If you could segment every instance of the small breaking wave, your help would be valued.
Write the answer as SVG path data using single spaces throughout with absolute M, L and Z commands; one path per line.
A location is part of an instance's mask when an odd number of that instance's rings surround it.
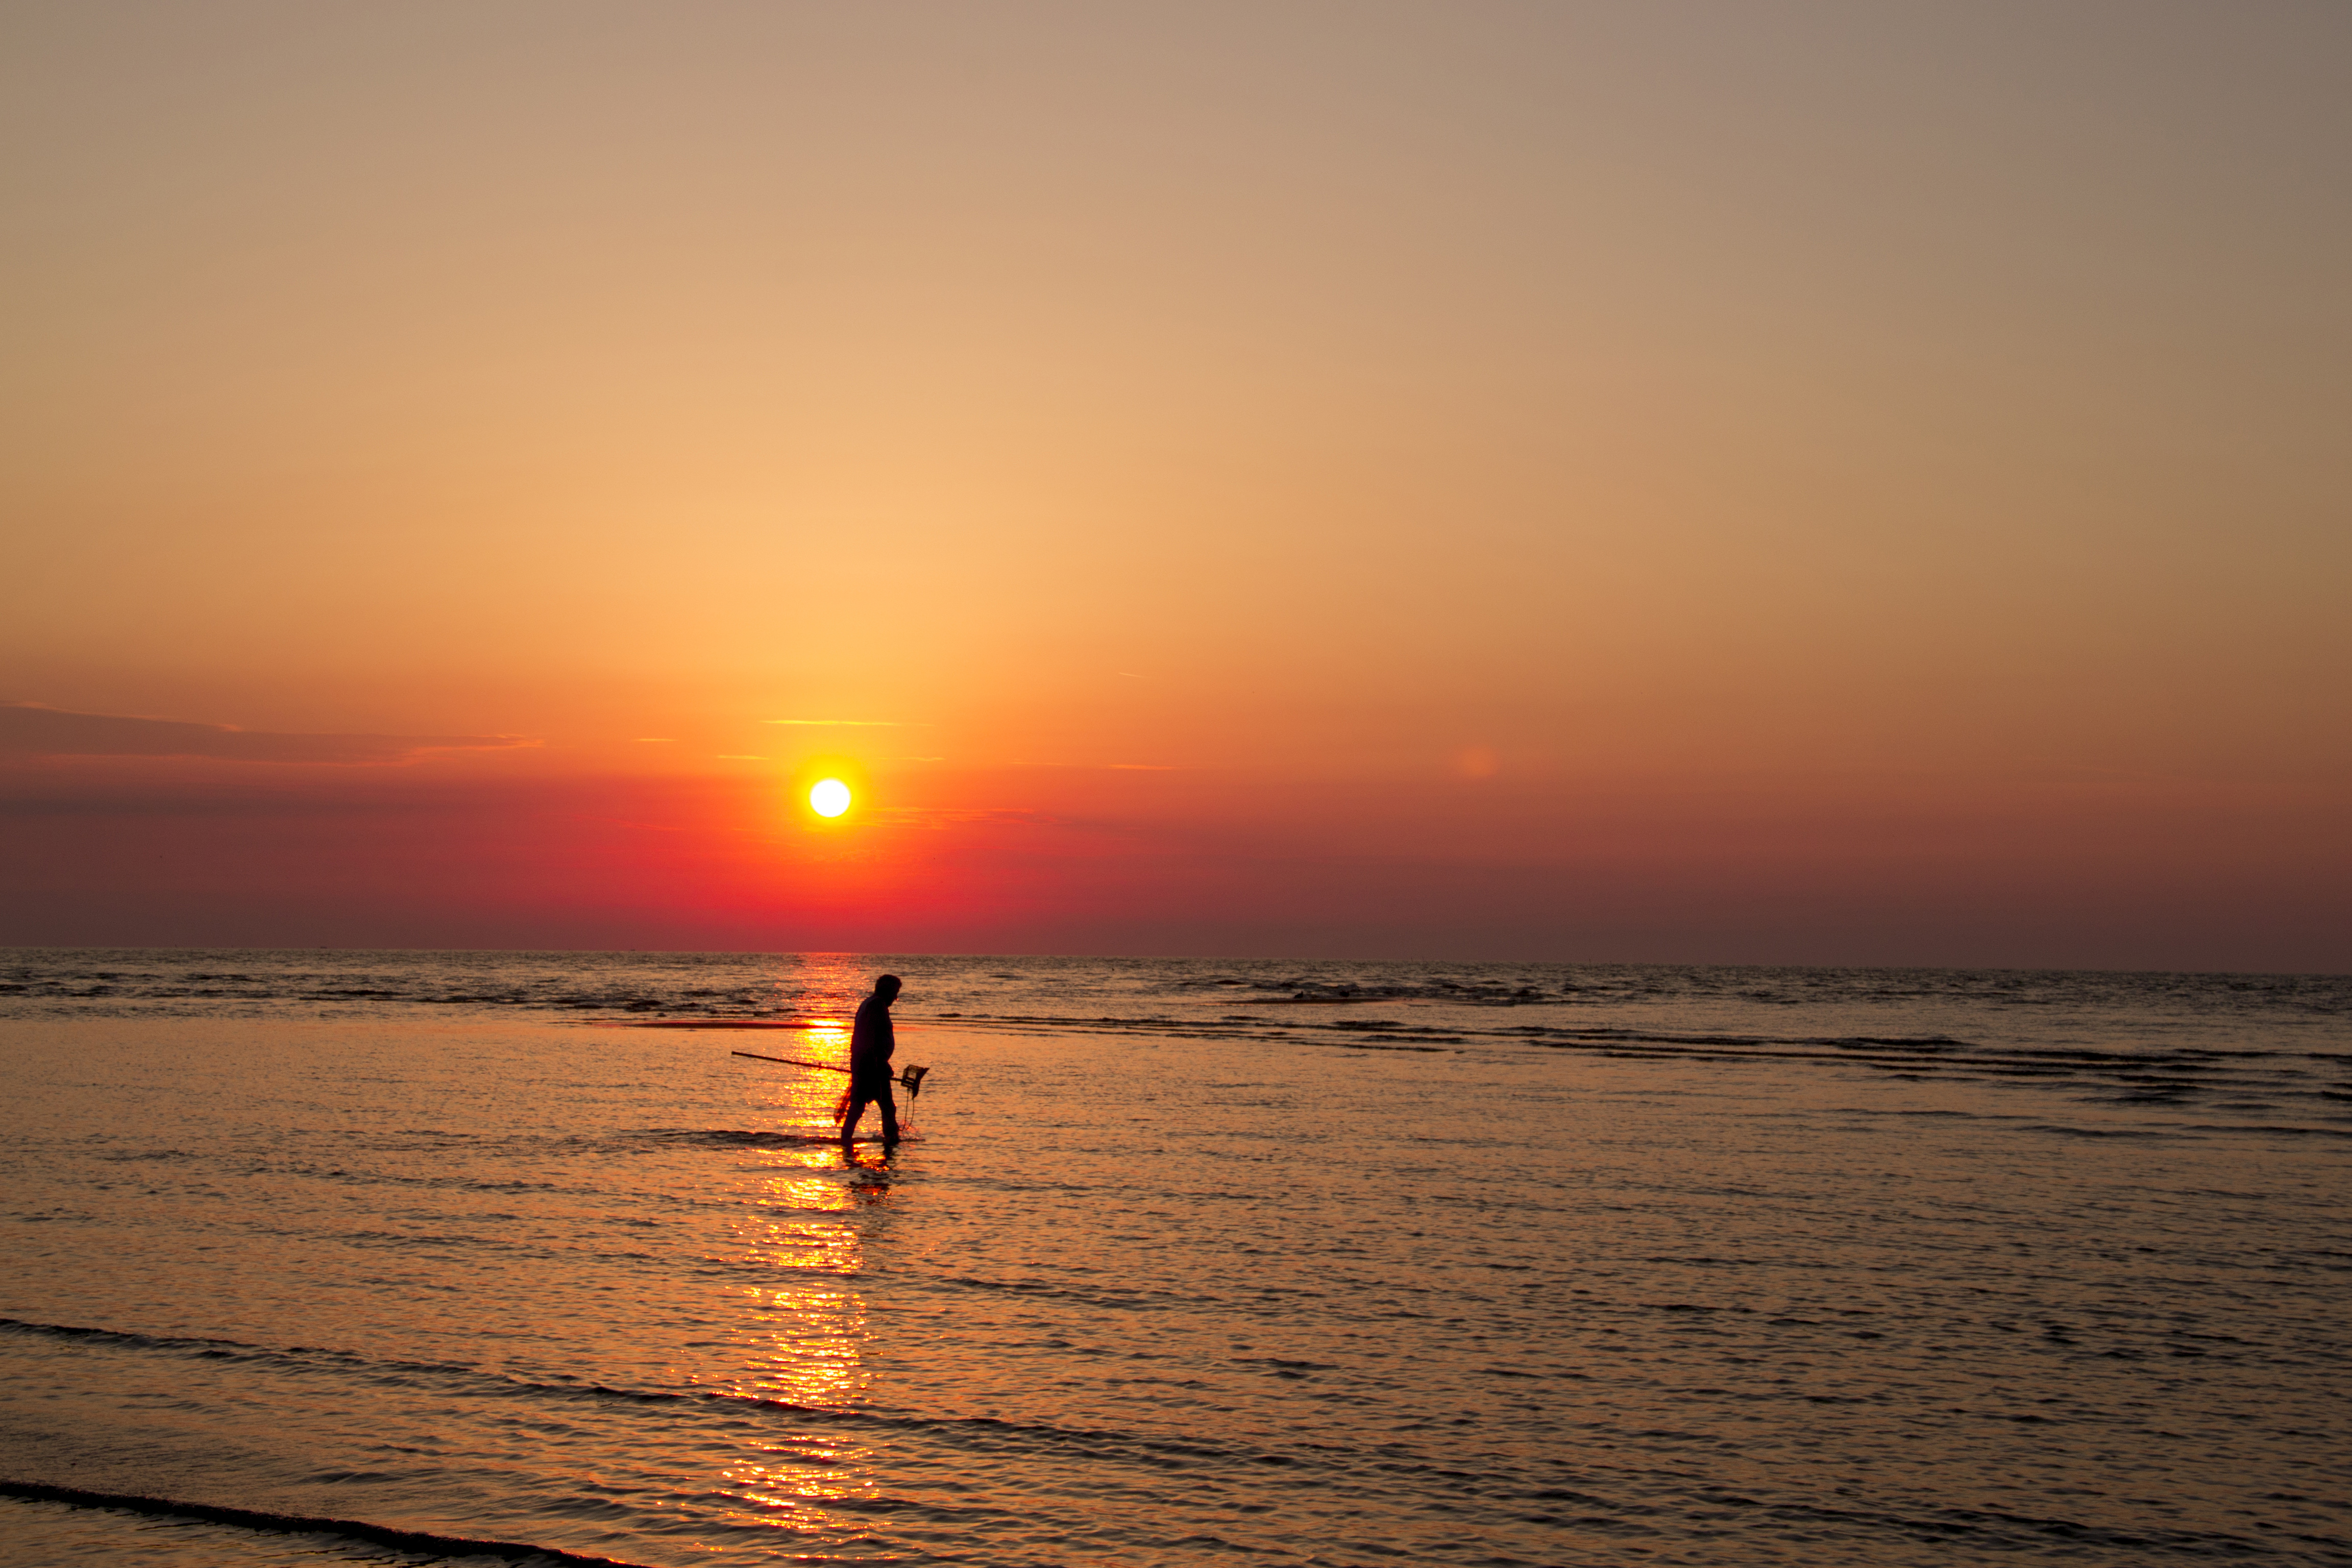
M 272 1533 L 334 1536 L 410 1552 L 452 1558 L 494 1558 L 531 1564 L 576 1564 L 585 1568 L 640 1568 L 620 1560 L 578 1553 L 538 1544 L 444 1535 L 365 1521 L 288 1514 L 150 1496 L 92 1491 L 47 1484 L 0 1479 L 0 1495 L 37 1501 L 193 1520 Z

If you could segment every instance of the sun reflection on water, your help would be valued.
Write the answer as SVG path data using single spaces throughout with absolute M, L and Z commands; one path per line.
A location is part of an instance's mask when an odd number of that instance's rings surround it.
M 743 1085 L 755 1125 L 796 1140 L 782 1148 L 763 1150 L 744 1177 L 721 1261 L 738 1279 L 748 1272 L 755 1282 L 736 1288 L 729 1366 L 705 1385 L 813 1410 L 847 1410 L 871 1396 L 873 1335 L 858 1279 L 866 1266 L 866 1230 L 882 1219 L 874 1208 L 887 1192 L 887 1166 L 846 1158 L 832 1136 L 846 1079 L 819 1067 L 761 1066 Z M 813 1429 L 761 1438 L 719 1472 L 725 1489 L 740 1499 L 740 1521 L 797 1531 L 838 1528 L 823 1505 L 875 1494 L 868 1450 Z M 848 1065 L 852 1010 L 873 979 L 851 961 L 802 958 L 781 984 L 803 1023 L 800 1030 L 771 1036 L 776 1056 L 841 1068 Z
M 830 1444 L 815 1434 L 797 1434 L 782 1442 L 755 1445 L 754 1457 L 719 1472 L 730 1490 L 765 1511 L 744 1510 L 732 1516 L 737 1522 L 812 1531 L 834 1528 L 837 1522 L 810 1505 L 877 1496 L 879 1485 L 866 1465 L 870 1450 L 853 1445 Z
M 760 1328 L 739 1375 L 738 1393 L 817 1408 L 840 1408 L 859 1401 L 867 1390 L 869 1379 L 864 1364 L 868 1331 L 864 1300 L 845 1284 L 827 1282 L 750 1291 L 749 1310 Z

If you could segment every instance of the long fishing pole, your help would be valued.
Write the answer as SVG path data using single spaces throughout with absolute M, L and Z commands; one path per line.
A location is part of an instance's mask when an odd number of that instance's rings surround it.
M 794 1065 L 846 1074 L 852 1074 L 851 1068 L 832 1064 L 778 1058 L 738 1050 L 733 1050 L 731 1055 L 788 1065 Z M 909 1099 L 919 1098 L 922 1081 L 929 1070 L 929 1067 L 909 1065 L 904 1068 L 894 1081 L 908 1090 Z

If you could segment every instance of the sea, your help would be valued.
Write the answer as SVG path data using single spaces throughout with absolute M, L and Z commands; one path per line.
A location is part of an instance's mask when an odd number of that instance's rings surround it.
M 562 1563 L 1056 1565 L 2352 1563 L 2352 977 L 730 953 L 10 950 L 0 955 L 0 1561 L 9 1564 Z M 895 1149 L 835 1135 L 851 1010 L 884 971 L 901 975 L 897 1062 L 927 1068 Z

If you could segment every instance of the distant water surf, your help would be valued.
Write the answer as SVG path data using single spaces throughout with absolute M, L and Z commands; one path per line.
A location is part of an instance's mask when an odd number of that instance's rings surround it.
M 789 956 L 20 951 L 0 954 L 0 1088 L 10 1106 L 0 1331 L 0 1558 L 16 1563 L 2351 1563 L 2352 983 L 2341 978 Z M 729 1056 L 751 1025 L 777 1054 L 837 1059 L 849 1005 L 883 966 L 908 977 L 899 1058 L 933 1068 L 904 1148 L 845 1162 L 824 1131 L 839 1076 Z

